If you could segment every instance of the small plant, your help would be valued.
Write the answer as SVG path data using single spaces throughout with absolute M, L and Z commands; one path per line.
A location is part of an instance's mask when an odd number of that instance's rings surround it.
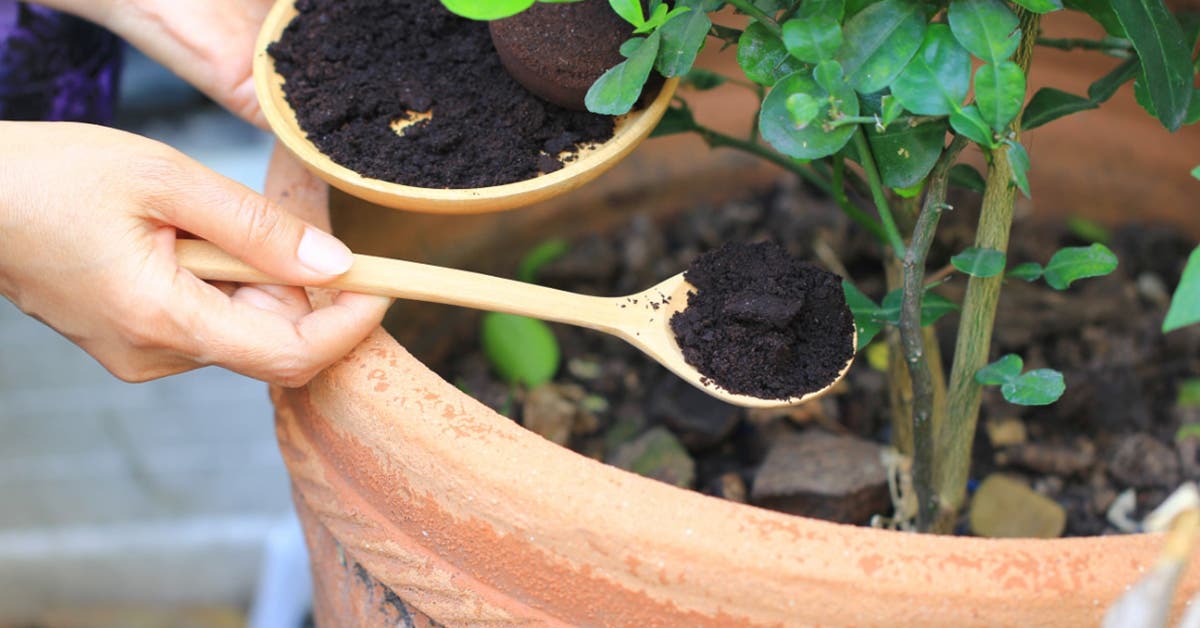
M 1048 260 L 1011 264 L 1006 254 L 1016 195 L 1037 194 L 1028 184 L 1032 159 L 1022 142 L 1022 133 L 1070 114 L 1099 107 L 1131 81 L 1139 104 L 1171 131 L 1200 120 L 1200 97 L 1195 86 L 1200 13 L 1174 14 L 1159 0 L 687 0 L 647 2 L 648 15 L 637 0 L 609 0 L 614 10 L 631 23 L 633 36 L 620 48 L 626 60 L 596 81 L 585 102 L 594 113 L 621 114 L 633 106 L 653 69 L 699 91 L 728 84 L 750 89 L 760 98 L 754 126 L 744 137 L 731 136 L 699 124 L 682 96 L 676 99 L 655 134 L 698 133 L 711 147 L 744 150 L 784 167 L 830 195 L 850 219 L 875 236 L 885 253 L 891 290 L 879 305 L 847 283 L 844 290 L 858 325 L 860 349 L 888 325 L 899 333 L 889 334 L 891 382 L 911 382 L 911 394 L 891 396 L 894 445 L 912 458 L 919 530 L 948 532 L 965 500 L 971 450 L 984 386 L 996 385 L 1012 404 L 1042 404 L 1054 402 L 1066 388 L 1061 373 L 1048 368 L 1024 371 L 1021 356 L 1007 355 L 989 364 L 990 342 L 999 295 L 1006 280 L 1043 281 L 1051 288 L 1065 291 L 1077 280 L 1111 273 L 1118 261 L 1103 242 L 1103 230 L 1089 229 L 1091 246 L 1062 248 Z M 951 258 L 952 271 L 967 276 L 964 302 L 953 304 L 930 290 L 925 265 L 952 184 L 980 191 L 983 205 L 973 245 Z M 1110 73 L 1096 78 L 1084 95 L 1046 86 L 1027 99 L 1027 75 L 1037 46 L 1109 54 L 1122 60 Z M 1065 9 L 1085 13 L 1106 30 L 1103 39 L 1052 39 L 1041 36 L 1041 15 Z M 1190 260 L 1163 329 L 1200 321 L 1200 249 Z M 735 48 L 742 77 L 728 77 L 692 67 L 698 51 L 710 41 Z M 961 310 L 954 358 L 947 374 L 930 365 L 942 364 L 930 327 L 945 313 Z M 745 17 L 743 29 L 715 24 L 709 14 L 728 6 Z M 982 173 L 957 160 L 970 143 L 980 148 L 988 168 Z M 461 0 L 442 0 L 451 9 L 472 5 L 528 7 L 533 1 L 468 3 Z

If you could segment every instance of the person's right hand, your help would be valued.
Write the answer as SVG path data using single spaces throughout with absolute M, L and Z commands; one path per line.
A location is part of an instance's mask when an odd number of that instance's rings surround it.
M 296 287 L 216 285 L 204 282 L 178 266 L 173 251 L 178 229 L 210 241 L 282 282 L 296 285 L 328 282 L 352 264 L 349 250 L 335 238 L 283 210 L 246 187 L 218 175 L 171 148 L 131 134 L 95 126 L 61 123 L 0 122 L 0 292 L 28 314 L 35 316 L 86 350 L 116 376 L 128 381 L 142 381 L 213 364 L 275 384 L 297 387 L 348 352 L 380 323 L 390 299 L 342 292 L 330 306 L 313 311 L 304 290 Z

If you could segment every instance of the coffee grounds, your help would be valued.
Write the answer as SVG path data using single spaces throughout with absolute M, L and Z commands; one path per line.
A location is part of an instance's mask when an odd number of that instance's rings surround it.
M 485 187 L 525 180 L 563 167 L 557 153 L 610 139 L 613 132 L 613 118 L 585 112 L 570 111 L 537 99 L 505 73 L 491 42 L 487 23 L 463 19 L 448 12 L 438 0 L 296 0 L 297 15 L 269 50 L 284 81 L 284 92 L 308 138 L 332 160 L 364 176 L 400 184 L 431 188 L 464 188 Z M 397 121 L 418 119 L 399 134 L 391 128 Z M 425 121 L 415 113 L 433 113 Z
M 731 392 L 767 399 L 783 399 L 801 396 L 828 386 L 853 356 L 854 320 L 846 304 L 839 277 L 815 265 L 793 258 L 778 244 L 767 242 L 753 244 L 729 243 L 696 259 L 684 275 L 694 287 L 685 309 L 672 317 L 670 323 L 686 360 L 714 383 Z

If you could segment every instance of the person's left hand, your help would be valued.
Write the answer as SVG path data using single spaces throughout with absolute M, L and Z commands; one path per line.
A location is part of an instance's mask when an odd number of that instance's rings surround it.
M 41 4 L 78 15 L 104 26 L 170 69 L 235 114 L 261 127 L 266 126 L 254 92 L 252 69 L 255 42 L 262 22 L 273 3 L 269 0 L 34 0 Z

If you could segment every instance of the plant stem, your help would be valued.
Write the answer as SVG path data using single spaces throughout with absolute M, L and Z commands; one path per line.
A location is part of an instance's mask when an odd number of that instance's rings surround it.
M 970 470 L 970 457 L 981 401 L 981 387 L 975 380 L 975 373 L 987 364 L 996 309 L 1003 280 L 1003 273 L 992 277 L 969 277 L 963 304 L 949 383 L 947 402 L 947 420 L 934 436 L 940 455 L 935 462 L 933 482 L 939 509 L 932 527 L 934 531 L 949 532 L 965 499 L 967 478 Z M 991 150 L 988 156 L 989 164 L 975 246 L 1007 252 L 1017 187 L 1012 182 L 1012 169 L 1005 150 Z M 1039 15 L 1019 7 L 1022 42 L 1015 56 L 1015 61 L 1027 74 L 1040 19 Z M 1009 127 L 1014 139 L 1020 127 L 1019 116 Z
M 1123 53 L 1126 57 L 1133 49 L 1128 41 L 1122 40 L 1071 38 L 1037 38 L 1036 43 L 1041 46 L 1069 51 L 1078 49 L 1102 51 L 1112 53 Z
M 782 37 L 782 29 L 776 20 L 771 16 L 754 5 L 748 0 L 729 0 L 728 3 L 740 11 L 754 18 L 765 27 L 774 35 L 778 37 Z
M 853 220 L 866 228 L 882 242 L 887 242 L 887 236 L 881 224 L 870 216 L 850 200 L 846 193 L 844 177 L 845 173 L 845 161 L 840 155 L 834 155 L 833 162 L 831 183 L 832 197 L 842 210 Z
M 868 181 L 873 199 L 889 243 L 893 250 L 893 254 L 899 258 L 903 257 L 905 248 L 903 240 L 895 224 L 879 173 L 874 160 L 873 155 L 865 135 L 866 131 L 860 128 L 854 135 L 855 146 Z
M 914 484 L 918 497 L 918 530 L 927 531 L 931 526 L 939 508 L 933 484 L 933 464 L 936 446 L 933 426 L 934 388 L 930 365 L 924 352 L 924 337 L 921 321 L 921 302 L 924 291 L 924 280 L 926 260 L 942 212 L 946 205 L 949 171 L 966 144 L 965 138 L 956 135 L 950 145 L 939 158 L 927 180 L 925 199 L 903 260 L 903 296 L 901 306 L 899 329 L 912 387 L 912 423 L 914 459 L 913 474 Z

